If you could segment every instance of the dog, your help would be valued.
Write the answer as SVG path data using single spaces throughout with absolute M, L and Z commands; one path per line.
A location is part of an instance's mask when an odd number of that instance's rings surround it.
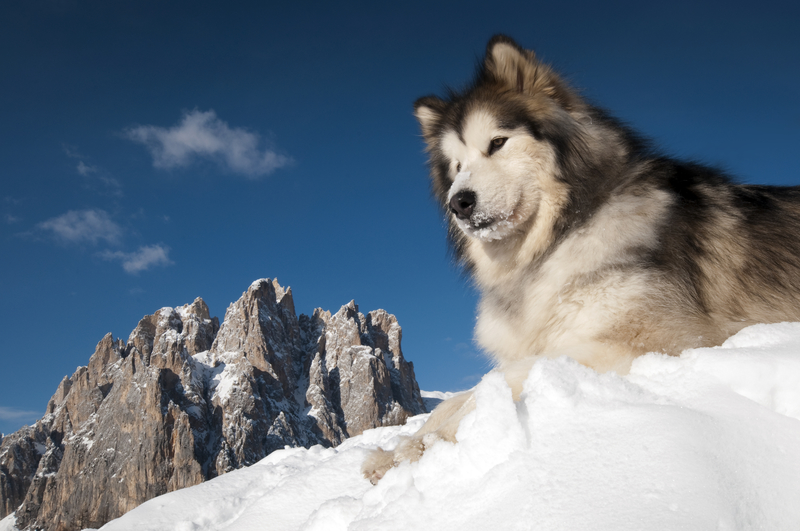
M 516 401 L 534 361 L 567 355 L 599 372 L 626 374 L 635 358 L 651 351 L 675 355 L 688 348 L 715 346 L 749 324 L 800 320 L 800 188 L 735 184 L 723 171 L 663 156 L 641 137 L 601 109 L 587 102 L 547 65 L 505 35 L 492 37 L 474 82 L 463 91 L 450 91 L 446 97 L 426 96 L 413 104 L 428 151 L 433 194 L 447 215 L 448 235 L 456 256 L 481 291 L 475 337 L 507 380 Z M 377 450 L 366 459 L 361 472 L 375 484 L 397 462 L 418 459 L 426 448 L 440 439 L 454 442 L 460 420 L 475 407 L 471 391 L 442 402 L 415 436 L 403 440 L 393 452 Z

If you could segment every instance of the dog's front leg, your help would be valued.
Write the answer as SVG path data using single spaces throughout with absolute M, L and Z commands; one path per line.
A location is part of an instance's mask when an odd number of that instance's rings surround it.
M 362 471 L 365 477 L 375 484 L 380 480 L 389 469 L 403 461 L 417 461 L 426 449 L 439 440 L 456 442 L 455 436 L 461 420 L 475 408 L 474 400 L 472 391 L 467 391 L 444 401 L 436 407 L 427 421 L 417 433 L 410 437 L 404 437 L 393 451 L 387 451 L 380 449 L 371 452 L 362 465 Z

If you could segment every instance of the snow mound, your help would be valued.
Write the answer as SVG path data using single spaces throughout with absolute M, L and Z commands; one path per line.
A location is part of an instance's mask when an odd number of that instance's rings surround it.
M 567 358 L 539 361 L 530 372 L 522 399 L 515 404 L 501 375 L 489 373 L 476 388 L 476 410 L 463 420 L 458 433 L 459 444 L 438 443 L 416 463 L 405 463 L 388 472 L 376 487 L 359 474 L 360 464 L 370 450 L 378 446 L 391 449 L 401 435 L 415 432 L 427 416 L 412 417 L 405 427 L 371 429 L 335 448 L 287 449 L 277 451 L 251 467 L 230 473 L 203 484 L 156 498 L 101 528 L 105 531 L 136 530 L 391 530 L 582 529 L 605 530 L 678 529 L 683 530 L 800 529 L 800 323 L 750 326 L 719 347 L 689 350 L 679 357 L 650 354 L 637 359 L 629 376 L 596 373 Z

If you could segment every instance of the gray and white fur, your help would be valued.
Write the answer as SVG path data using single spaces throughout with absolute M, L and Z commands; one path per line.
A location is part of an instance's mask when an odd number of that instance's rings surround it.
M 627 372 L 634 358 L 650 351 L 676 355 L 686 348 L 718 345 L 744 327 L 754 324 L 800 320 L 800 189 L 736 184 L 717 169 L 663 156 L 625 126 L 579 96 L 554 71 L 506 36 L 492 37 L 474 82 L 464 91 L 420 98 L 414 106 L 429 153 L 433 193 L 449 219 L 449 237 L 458 258 L 481 292 L 475 338 L 506 378 L 516 399 L 534 361 L 566 355 L 598 371 Z M 399 461 L 418 459 L 426 447 L 438 440 L 454 441 L 459 422 L 474 406 L 470 391 L 440 404 L 422 429 L 391 452 L 375 451 L 363 465 L 364 474 L 375 483 Z

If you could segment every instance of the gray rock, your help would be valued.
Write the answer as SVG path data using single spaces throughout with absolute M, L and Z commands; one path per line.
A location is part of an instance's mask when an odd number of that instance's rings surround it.
M 48 404 L 44 418 L 0 440 L 0 518 L 15 511 L 18 528 L 68 531 L 100 526 L 160 494 L 196 484 L 226 472 L 255 463 L 274 450 L 289 446 L 335 445 L 370 428 L 401 423 L 408 417 L 425 411 L 411 363 L 405 361 L 400 347 L 401 330 L 395 317 L 382 310 L 361 314 L 353 301 L 334 314 L 318 309 L 310 316 L 296 316 L 291 290 L 267 279 L 256 281 L 227 311 L 222 327 L 201 299 L 179 308 L 163 308 L 141 320 L 124 344 L 109 334 L 100 341 L 87 366 L 64 378 Z

